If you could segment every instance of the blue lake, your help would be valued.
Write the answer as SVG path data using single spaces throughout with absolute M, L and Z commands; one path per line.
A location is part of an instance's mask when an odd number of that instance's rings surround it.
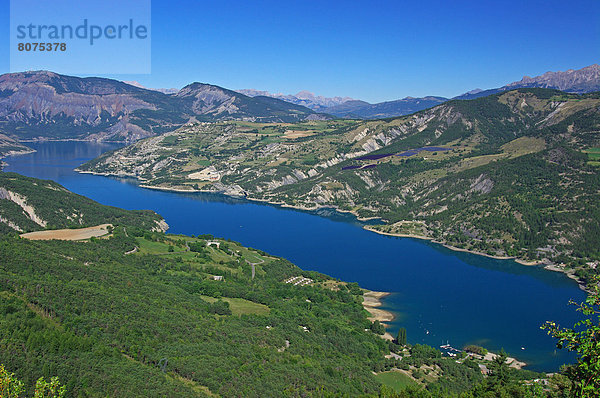
M 37 153 L 4 159 L 9 164 L 4 170 L 56 181 L 73 191 L 105 204 L 130 209 L 152 209 L 165 217 L 172 233 L 197 234 L 207 233 L 228 238 L 288 259 L 304 269 L 318 271 L 346 281 L 358 282 L 362 288 L 393 293 L 384 300 L 384 307 L 397 315 L 388 329 L 394 335 L 400 327 L 406 327 L 409 343 L 426 343 L 436 347 L 448 342 L 459 349 L 467 344 L 479 344 L 495 352 L 503 347 L 509 354 L 529 364 L 528 369 L 543 371 L 556 371 L 562 364 L 574 361 L 573 354 L 555 349 L 554 340 L 539 328 L 547 319 L 571 327 L 578 319 L 573 307 L 568 305 L 569 298 L 579 302 L 585 300 L 585 293 L 579 289 L 576 283 L 562 274 L 535 267 L 522 266 L 510 260 L 498 260 L 450 250 L 439 245 L 413 239 L 389 237 L 366 231 L 354 217 L 327 210 L 314 213 L 298 211 L 212 194 L 192 194 L 165 192 L 140 188 L 134 180 L 95 176 L 75 173 L 73 169 L 82 163 L 118 145 L 74 142 L 48 142 L 31 144 Z

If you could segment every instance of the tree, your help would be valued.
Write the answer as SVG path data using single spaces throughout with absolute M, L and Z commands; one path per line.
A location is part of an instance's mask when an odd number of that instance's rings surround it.
M 370 329 L 371 329 L 372 332 L 376 334 L 381 335 L 385 334 L 385 327 L 381 324 L 379 320 L 375 320 L 371 325 Z
M 397 341 L 397 344 L 402 346 L 406 345 L 407 340 L 406 337 L 406 329 L 402 327 L 402 328 L 399 329 L 396 341 Z
M 209 310 L 212 313 L 220 315 L 231 315 L 232 313 L 229 303 L 225 301 L 221 300 L 216 301 L 210 305 Z
M 468 345 L 464 347 L 464 351 L 474 353 L 483 356 L 485 356 L 488 352 L 486 349 L 480 346 L 474 345 Z
M 587 318 L 575 324 L 573 328 L 561 328 L 554 322 L 549 321 L 540 328 L 547 330 L 548 334 L 559 340 L 556 346 L 560 349 L 565 347 L 570 351 L 574 351 L 578 353 L 577 363 L 566 368 L 565 373 L 572 383 L 572 391 L 576 396 L 585 397 L 600 397 L 600 285 L 597 277 L 592 284 L 592 290 L 584 303 L 578 304 L 572 301 L 569 303 L 577 306 L 576 310 L 584 314 Z
M 18 398 L 22 396 L 24 392 L 24 384 L 14 376 L 14 373 L 8 373 L 5 369 L 3 364 L 0 364 L 0 397 L 5 398 Z M 63 398 L 66 393 L 66 387 L 61 385 L 58 377 L 52 377 L 49 383 L 42 376 L 37 380 L 35 387 L 34 396 L 33 398 Z
M 61 386 L 58 377 L 52 377 L 50 382 L 46 382 L 42 376 L 37 380 L 35 388 L 34 398 L 64 398 L 66 391 L 66 386 Z
M 489 366 L 490 373 L 488 379 L 491 385 L 495 385 L 504 386 L 508 384 L 509 380 L 509 369 L 508 365 L 506 361 L 508 356 L 502 348 L 498 355 L 494 357 Z
M 538 386 L 525 386 L 519 381 L 512 377 L 506 360 L 508 355 L 502 349 L 498 355 L 489 363 L 488 367 L 490 372 L 487 377 L 483 382 L 476 385 L 462 397 L 467 398 L 498 398 L 521 397 L 533 398 L 546 396 L 542 391 L 540 394 Z
M 5 370 L 4 365 L 0 364 L 0 397 L 13 398 L 17 398 L 23 393 L 24 389 L 23 383 L 19 380 L 15 378 L 14 373 L 9 373 Z

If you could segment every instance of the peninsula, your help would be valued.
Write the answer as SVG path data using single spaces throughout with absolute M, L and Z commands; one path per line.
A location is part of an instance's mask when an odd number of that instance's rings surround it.
M 514 258 L 525 263 L 542 263 L 569 273 L 585 284 L 597 272 L 599 239 L 600 181 L 594 153 L 600 144 L 595 138 L 600 100 L 597 93 L 577 95 L 546 89 L 518 89 L 472 100 L 454 100 L 405 117 L 375 121 L 335 120 L 294 123 L 256 123 L 235 121 L 216 123 L 191 123 L 173 132 L 143 140 L 95 159 L 79 167 L 79 171 L 105 175 L 135 177 L 144 187 L 171 190 L 216 192 L 306 210 L 328 207 L 354 214 L 361 219 L 380 218 L 385 224 L 368 227 L 377 232 L 426 238 L 453 248 L 501 258 Z

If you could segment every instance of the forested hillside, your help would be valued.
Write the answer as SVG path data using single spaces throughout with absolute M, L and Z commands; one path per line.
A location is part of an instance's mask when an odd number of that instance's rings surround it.
M 29 232 L 43 229 L 74 228 L 88 227 L 102 224 L 127 225 L 159 230 L 167 227 L 162 218 L 152 211 L 128 211 L 114 207 L 101 205 L 91 199 L 72 193 L 53 181 L 32 178 L 13 173 L 0 172 L 0 232 Z
M 283 283 L 286 278 L 304 273 L 284 260 L 272 258 L 224 241 L 221 249 L 206 248 L 206 241 L 139 231 L 134 238 L 130 227 L 127 235 L 117 228 L 112 238 L 85 243 L 56 241 L 36 242 L 19 239 L 3 239 L 0 244 L 3 262 L 0 274 L 3 304 L 1 362 L 27 380 L 34 380 L 41 375 L 57 375 L 66 383 L 73 395 L 158 396 L 203 396 L 210 391 L 227 396 L 280 396 L 286 391 L 315 391 L 321 387 L 353 394 L 376 392 L 378 385 L 369 372 L 388 344 L 372 333 L 363 331 L 370 324 L 359 301 L 346 289 L 335 291 L 318 286 L 298 287 Z M 246 261 L 265 261 L 256 267 L 256 277 L 251 280 L 251 267 Z M 318 282 L 326 278 L 315 274 L 306 274 Z M 224 280 L 211 280 L 212 275 L 224 276 Z M 140 252 L 125 255 L 137 246 Z

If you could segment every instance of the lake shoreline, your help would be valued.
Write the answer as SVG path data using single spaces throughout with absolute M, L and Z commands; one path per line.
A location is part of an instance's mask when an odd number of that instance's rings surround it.
M 81 142 L 98 143 L 121 144 L 127 144 L 129 141 L 119 140 L 103 140 L 87 139 L 67 138 L 55 139 L 38 137 L 33 139 L 21 139 L 17 141 L 20 143 L 34 143 L 57 142 Z
M 511 256 L 499 256 L 462 248 L 455 247 L 429 237 L 421 235 L 389 233 L 377 230 L 368 225 L 364 225 L 362 229 L 382 235 L 410 238 L 425 240 L 441 245 L 446 248 L 453 251 L 464 252 L 472 254 L 500 260 L 513 260 L 518 263 L 525 266 L 540 266 L 549 271 L 560 272 L 576 282 L 581 290 L 589 292 L 584 283 L 570 270 L 566 270 L 558 264 L 539 261 L 530 261 Z M 347 210 L 342 210 L 335 206 L 323 206 L 309 207 L 298 205 L 291 205 L 284 202 L 279 202 L 239 195 L 232 195 L 221 192 L 210 190 L 200 190 L 192 188 L 186 189 L 180 189 L 172 187 L 165 187 L 143 184 L 139 184 L 141 188 L 183 193 L 214 193 L 250 201 L 266 203 L 284 208 L 289 208 L 297 210 L 313 212 L 322 209 L 333 209 L 340 213 L 352 214 L 357 220 L 362 222 L 374 220 L 381 220 L 381 217 L 360 217 L 355 211 Z M 120 176 L 113 173 L 101 173 L 76 169 L 74 170 L 80 173 L 105 176 L 109 176 L 125 178 L 135 178 L 141 182 L 138 177 L 124 175 Z
M 513 260 L 519 264 L 526 266 L 540 266 L 549 271 L 560 272 L 576 282 L 581 290 L 589 292 L 585 285 L 574 273 L 555 263 L 548 263 L 538 260 L 530 261 L 511 256 L 499 256 L 462 248 L 455 247 L 429 237 L 421 235 L 390 233 L 377 230 L 369 225 L 364 225 L 362 229 L 382 235 L 426 240 L 444 247 L 453 251 L 464 252 L 472 254 L 500 260 Z M 322 206 L 308 207 L 300 205 L 291 205 L 284 202 L 280 202 L 240 195 L 233 195 L 222 192 L 211 190 L 200 190 L 192 188 L 186 189 L 140 184 L 139 187 L 149 189 L 182 193 L 206 193 L 221 194 L 226 196 L 258 202 L 266 203 L 284 208 L 313 212 L 322 209 L 333 209 L 339 213 L 352 214 L 357 220 L 362 222 L 374 220 L 381 220 L 381 217 L 360 217 L 355 211 L 339 209 L 337 206 Z M 126 178 L 134 178 L 141 182 L 139 177 L 109 173 L 102 173 L 75 169 L 77 173 Z
M 383 304 L 382 299 L 390 295 L 390 292 L 382 292 L 363 289 L 363 301 L 362 303 L 363 307 L 370 315 L 367 319 L 372 322 L 379 321 L 387 330 L 388 323 L 394 321 L 395 316 L 392 312 L 378 308 Z M 390 341 L 394 340 L 393 336 L 387 331 L 380 337 L 386 340 Z
M 368 311 L 371 316 L 367 318 L 372 322 L 378 321 L 386 328 L 386 332 L 380 336 L 383 339 L 391 341 L 395 340 L 393 336 L 387 331 L 388 323 L 394 320 L 395 316 L 392 312 L 378 308 L 383 304 L 383 299 L 393 294 L 389 292 L 371 291 L 363 288 L 363 300 L 362 304 L 364 309 Z M 510 368 L 521 369 L 527 365 L 526 362 L 517 359 L 514 357 L 507 356 L 506 361 Z M 490 351 L 486 355 L 481 357 L 481 359 L 492 362 L 499 355 Z M 468 354 L 472 356 L 477 354 Z
M 444 242 L 438 241 L 430 237 L 419 235 L 390 233 L 377 230 L 366 224 L 363 228 L 366 230 L 382 235 L 398 237 L 411 238 L 429 241 L 433 243 L 438 244 L 450 250 L 460 252 L 464 252 L 500 260 L 513 260 L 519 264 L 526 266 L 541 266 L 548 271 L 559 272 L 565 274 L 569 278 L 577 282 L 580 289 L 589 293 L 588 289 L 585 285 L 571 270 L 567 270 L 556 263 L 549 263 L 538 260 L 530 261 L 511 256 L 502 256 L 492 255 L 477 251 L 451 246 Z
M 377 320 L 384 324 L 391 322 L 395 319 L 395 315 L 392 312 L 380 309 L 379 307 L 383 304 L 382 299 L 392 294 L 388 292 L 380 292 L 376 291 L 364 290 L 363 296 L 363 300 L 362 305 L 371 315 L 370 319 L 373 323 L 376 319 Z
M 0 154 L 0 168 L 8 165 L 8 163 L 4 162 L 3 159 L 8 158 L 6 157 L 25 155 L 29 154 L 34 153 L 37 151 L 34 149 L 28 148 L 30 149 L 16 150 L 11 150 L 7 152 Z
M 325 206 L 319 205 L 314 207 L 310 207 L 299 205 L 291 205 L 284 202 L 272 201 L 268 199 L 254 198 L 249 196 L 228 194 L 221 191 L 197 189 L 191 187 L 186 189 L 164 186 L 149 185 L 144 183 L 139 177 L 125 174 L 121 175 L 114 173 L 107 173 L 82 170 L 77 168 L 73 171 L 83 174 L 87 174 L 110 177 L 125 178 L 133 178 L 140 182 L 139 187 L 149 189 L 169 192 L 188 193 L 205 193 L 218 194 L 238 199 L 244 199 L 249 201 L 265 203 L 281 207 L 286 208 L 304 211 L 313 212 L 323 209 L 332 209 L 340 213 L 351 214 L 359 221 L 363 222 L 382 219 L 379 217 L 360 217 L 355 211 L 339 209 L 339 207 L 330 205 Z

